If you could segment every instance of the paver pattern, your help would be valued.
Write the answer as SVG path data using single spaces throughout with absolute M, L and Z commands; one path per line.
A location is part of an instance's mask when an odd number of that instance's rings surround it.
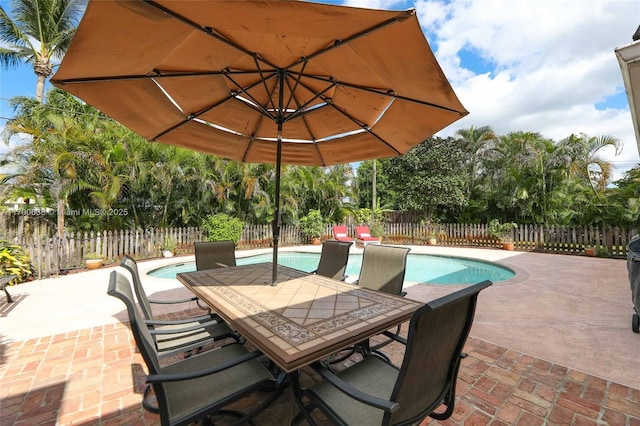
M 127 325 L 119 323 L 0 345 L 0 425 L 148 425 L 159 424 L 159 417 L 142 409 L 140 403 L 144 386 L 145 367 Z M 427 419 L 422 425 L 570 425 L 574 426 L 591 425 L 640 426 L 640 391 L 470 337 L 464 350 L 470 355 L 463 360 L 458 382 L 456 409 L 451 419 L 443 422 Z M 295 412 L 289 391 L 285 391 L 272 407 L 261 414 L 255 422 L 259 425 L 288 425 L 287 413 Z M 395 344 L 384 347 L 396 364 L 402 359 L 402 346 Z M 191 309 L 166 315 L 165 318 L 180 318 L 195 314 L 197 310 Z M 315 374 L 305 369 L 304 380 L 316 380 Z M 237 403 L 239 407 L 252 404 L 251 397 Z M 327 423 L 318 415 L 321 424 Z

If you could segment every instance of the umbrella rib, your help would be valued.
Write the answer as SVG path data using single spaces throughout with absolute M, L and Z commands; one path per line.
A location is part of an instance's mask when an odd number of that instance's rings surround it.
M 251 95 L 247 90 L 257 86 L 257 85 L 262 84 L 268 94 L 269 99 L 271 99 L 270 93 L 268 93 L 268 89 L 265 82 L 266 79 L 262 77 L 264 76 L 260 73 L 261 76 L 260 81 L 253 84 L 247 88 L 243 87 L 226 73 L 225 72 L 225 77 L 231 81 L 239 90 L 242 93 L 248 97 L 252 101 L 254 105 L 249 104 L 245 102 L 240 102 L 253 108 L 257 111 L 275 121 L 276 117 L 269 112 L 267 108 Z M 278 75 L 274 72 L 268 79 Z M 232 91 L 231 96 L 233 98 L 237 98 Z
M 327 99 L 320 94 L 318 94 L 319 98 L 327 102 L 333 108 L 362 129 L 367 132 L 389 148 L 393 151 L 398 155 L 403 154 L 376 133 L 369 128 L 368 125 L 364 124 L 357 119 L 351 115 L 347 113 L 333 104 L 330 99 Z M 300 84 L 304 87 L 313 92 L 313 90 L 302 82 Z
M 415 15 L 415 9 L 408 9 L 399 13 L 394 17 L 372 26 L 368 28 L 353 34 L 346 38 L 339 40 L 335 40 L 332 44 L 304 57 L 286 68 L 291 68 L 296 66 L 303 62 L 324 54 L 360 38 L 366 36 L 370 33 L 381 29 L 391 24 L 402 22 L 414 15 Z
M 303 75 L 305 70 L 308 63 L 307 61 L 304 61 L 300 71 L 297 76 L 295 80 L 295 83 L 292 88 L 291 85 L 287 82 L 290 80 L 286 80 L 290 90 L 290 95 L 286 105 L 285 110 L 287 110 L 292 101 L 296 100 L 296 105 L 298 110 L 300 109 L 300 105 L 298 104 L 297 100 L 294 99 L 294 94 L 299 82 Z
M 191 72 L 169 73 L 163 74 L 155 68 L 151 73 L 143 75 L 126 75 L 116 76 L 94 77 L 84 77 L 60 80 L 52 79 L 51 83 L 62 84 L 84 83 L 110 81 L 129 80 L 150 79 L 154 79 L 176 77 L 210 76 L 215 75 L 220 75 L 224 71 L 197 72 Z
M 258 56 L 255 52 L 250 51 L 238 44 L 221 35 L 219 31 L 211 27 L 204 27 L 182 15 L 181 15 L 166 7 L 159 4 L 153 0 L 141 0 L 146 4 L 167 14 L 191 27 L 198 30 L 239 51 L 245 54 L 253 57 L 263 62 L 269 66 L 275 68 L 279 68 L 263 58 Z
M 207 112 L 228 101 L 233 99 L 238 100 L 232 94 L 227 97 L 204 108 L 194 113 L 190 113 L 185 119 L 165 130 L 150 139 L 155 140 L 171 132 L 177 128 L 198 117 Z M 270 116 L 268 112 L 256 107 L 252 107 L 249 103 L 241 102 L 242 104 L 253 108 L 262 115 L 266 114 Z M 245 94 L 246 90 L 235 83 L 228 75 L 226 72 L 222 74 L 236 84 Z M 255 83 L 247 87 L 248 90 L 260 83 Z M 256 103 L 257 105 L 261 104 Z
M 334 87 L 335 87 L 335 83 L 327 87 L 320 92 L 316 93 L 308 87 L 302 83 L 299 84 L 309 90 L 313 93 L 315 93 L 315 96 L 302 105 L 298 105 L 296 111 L 286 118 L 285 122 L 296 118 L 304 115 L 314 110 L 314 109 L 309 110 L 305 110 L 305 107 L 310 104 L 316 99 L 320 99 L 325 102 L 328 103 L 327 99 L 322 95 Z
M 321 162 L 322 166 L 326 166 L 326 162 L 323 155 L 319 149 L 316 139 L 317 139 L 314 133 L 311 129 L 304 115 L 306 113 L 299 113 L 304 106 L 303 104 L 302 107 L 296 98 L 295 99 L 294 93 L 288 80 L 286 80 L 289 87 L 291 93 L 290 102 L 292 101 L 296 103 L 297 112 L 288 117 L 285 121 L 292 119 L 292 117 L 301 117 L 303 123 L 309 134 L 312 141 L 313 141 L 313 145 L 317 155 Z M 307 104 L 316 99 L 320 97 L 320 95 L 334 86 L 328 86 L 321 94 L 317 94 L 313 99 L 307 102 Z M 296 79 L 296 85 L 300 81 Z
M 384 96 L 391 97 L 406 101 L 415 103 L 426 106 L 445 111 L 459 114 L 461 116 L 467 115 L 467 112 L 460 111 L 430 102 L 425 101 L 396 94 L 392 89 L 386 91 L 382 90 L 340 81 L 334 80 L 336 79 L 310 75 L 305 75 L 305 78 L 313 79 L 323 81 L 328 83 L 333 82 L 339 86 L 349 87 L 368 92 L 378 94 Z
M 266 84 L 266 80 L 264 77 L 264 73 L 260 66 L 259 62 L 256 55 L 254 55 L 253 58 L 256 67 L 265 92 L 269 95 L 268 98 L 268 102 L 272 107 L 275 112 L 277 109 L 273 101 L 272 94 L 273 92 L 270 93 L 268 86 Z M 270 115 L 268 115 L 274 120 L 276 118 Z M 264 108 L 268 111 L 265 104 Z

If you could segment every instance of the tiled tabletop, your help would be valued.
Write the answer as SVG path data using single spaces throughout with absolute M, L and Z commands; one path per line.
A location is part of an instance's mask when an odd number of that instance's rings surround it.
M 300 271 L 278 265 L 279 284 L 271 287 L 271 263 L 257 264 L 179 274 L 178 279 L 217 312 L 234 328 L 268 356 L 284 371 L 290 372 L 359 341 L 408 320 L 421 303 L 397 296 L 365 289 L 333 279 Z

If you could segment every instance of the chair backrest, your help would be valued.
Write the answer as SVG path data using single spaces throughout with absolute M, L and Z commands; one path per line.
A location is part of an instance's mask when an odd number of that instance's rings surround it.
M 342 225 L 335 225 L 332 227 L 333 237 L 336 238 L 343 238 L 348 237 L 348 230 L 346 226 Z
M 146 320 L 153 320 L 152 309 L 142 283 L 136 261 L 132 258 L 126 255 L 124 255 L 120 263 L 120 266 L 128 270 L 132 277 L 136 298 Z
M 358 285 L 373 290 L 383 291 L 392 294 L 400 294 L 403 286 L 406 269 L 407 256 L 410 250 L 410 248 L 381 245 L 367 245 L 364 250 L 361 269 L 358 281 Z
M 116 271 L 112 271 L 110 277 L 107 294 L 119 299 L 125 304 L 132 332 L 138 348 L 149 370 L 149 374 L 157 374 L 160 370 L 156 346 L 153 338 L 149 330 L 135 305 L 129 280 L 123 275 Z
M 473 285 L 428 303 L 414 313 L 410 322 L 404 359 L 390 400 L 398 402 L 400 407 L 395 413 L 386 413 L 384 424 L 410 424 L 412 419 L 420 420 L 440 406 L 447 397 L 454 398 L 456 382 L 463 348 L 473 321 L 478 293 L 492 284 L 489 280 Z M 452 398 L 447 405 L 447 414 L 454 409 Z
M 316 274 L 336 279 L 340 279 L 344 277 L 348 260 L 350 246 L 354 243 L 327 240 L 323 244 L 320 258 Z
M 355 228 L 356 237 L 371 237 L 371 232 L 369 227 L 365 225 L 361 225 L 363 226 L 355 226 L 354 230 Z
M 194 242 L 195 251 L 196 271 L 236 266 L 235 247 L 235 243 L 232 241 L 215 241 L 211 242 Z

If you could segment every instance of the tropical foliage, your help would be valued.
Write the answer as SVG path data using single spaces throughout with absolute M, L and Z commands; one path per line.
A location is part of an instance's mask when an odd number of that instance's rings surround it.
M 394 210 L 415 209 L 422 212 L 426 220 L 466 223 L 486 223 L 495 218 L 502 222 L 537 223 L 568 225 L 606 225 L 637 226 L 640 221 L 640 165 L 628 171 L 620 181 L 612 182 L 612 164 L 604 161 L 600 155 L 602 149 L 609 146 L 619 151 L 621 142 L 607 135 L 596 136 L 573 134 L 557 142 L 534 132 L 513 132 L 506 135 L 498 135 L 488 126 L 483 127 L 458 130 L 454 138 L 442 139 L 435 137 L 418 146 L 403 156 L 379 162 L 377 181 L 386 182 L 384 191 L 379 191 L 381 205 Z M 358 168 L 358 179 L 368 179 L 371 174 L 361 174 Z M 358 188 L 366 187 L 368 182 L 358 182 Z
M 5 240 L 0 240 L 0 276 L 7 275 L 15 275 L 16 277 L 8 284 L 13 285 L 21 282 L 33 275 L 34 270 L 29 257 L 20 246 L 11 243 Z
M 0 166 L 9 173 L 3 177 L 0 195 L 3 199 L 28 198 L 51 213 L 46 217 L 57 223 L 57 231 L 189 226 L 199 226 L 207 215 L 223 214 L 249 224 L 268 224 L 273 220 L 274 169 L 272 165 L 241 163 L 175 147 L 149 142 L 70 95 L 55 89 L 48 93 L 44 104 L 30 97 L 13 98 L 15 118 L 8 121 L 3 134 L 4 141 L 19 137 L 21 141 L 0 157 Z M 611 165 L 598 156 L 604 146 L 619 148 L 620 142 L 609 136 L 571 135 L 557 142 L 534 132 L 516 132 L 498 136 L 487 126 L 457 132 L 455 137 L 430 139 L 400 157 L 378 160 L 377 167 L 379 210 L 419 210 L 426 220 L 440 222 L 487 223 L 494 218 L 502 222 L 590 225 L 613 225 L 636 226 L 640 221 L 640 167 L 630 170 L 619 182 L 611 183 Z M 327 223 L 344 223 L 346 217 L 371 203 L 372 161 L 360 163 L 356 174 L 350 165 L 323 167 L 284 166 L 282 173 L 281 222 L 288 225 L 298 224 L 305 211 L 318 210 Z M 361 210 L 372 226 L 372 211 Z

